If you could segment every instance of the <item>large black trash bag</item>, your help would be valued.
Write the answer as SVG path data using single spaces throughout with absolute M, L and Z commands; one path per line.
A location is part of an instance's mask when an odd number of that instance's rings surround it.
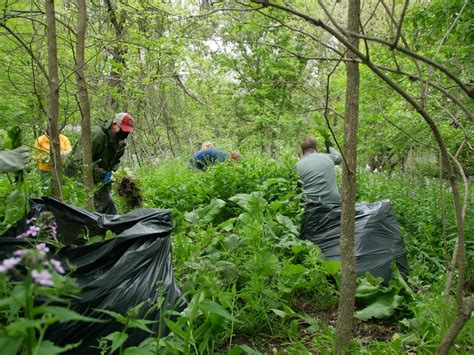
M 86 231 L 91 235 L 104 235 L 108 229 L 116 234 L 116 237 L 86 245 L 69 245 L 60 250 L 56 257 L 64 263 L 68 262 L 76 267 L 71 276 L 75 278 L 82 289 L 77 299 L 72 300 L 72 308 L 83 315 L 95 318 L 110 319 L 109 316 L 97 310 L 102 309 L 124 314 L 132 307 L 145 302 L 137 318 L 143 318 L 161 294 L 165 299 L 163 310 L 183 308 L 184 303 L 174 279 L 171 256 L 171 236 L 172 224 L 169 210 L 156 209 L 139 209 L 124 215 L 107 215 L 88 212 L 79 208 L 67 205 L 53 199 L 44 197 L 33 201 L 33 210 L 49 211 L 53 213 L 58 224 L 59 239 L 71 244 L 81 233 Z M 114 321 L 104 323 L 70 322 L 53 326 L 46 336 L 59 346 L 81 341 L 81 345 L 69 353 L 84 354 L 98 353 L 98 339 L 113 332 L 122 330 L 123 326 Z M 128 338 L 126 346 L 136 345 L 151 335 L 135 327 L 127 330 Z M 1 246 L 8 246 L 11 251 L 26 244 L 18 239 L 0 237 Z M 160 319 L 158 310 L 147 315 L 147 319 L 156 320 Z M 149 327 L 153 330 L 158 329 L 158 323 Z M 167 327 L 162 327 L 164 336 Z M 4 252 L 0 257 L 7 257 Z
M 362 203 L 356 204 L 355 228 L 355 251 L 357 263 L 357 275 L 364 275 L 368 272 L 377 277 L 383 277 L 387 283 L 391 278 L 391 264 L 394 260 L 402 275 L 408 275 L 408 263 L 404 243 L 400 233 L 398 224 L 391 208 L 389 199 L 373 203 Z M 327 205 L 318 202 L 310 201 L 305 206 L 302 222 L 300 237 L 316 243 L 328 260 L 340 260 L 340 230 L 341 206 Z

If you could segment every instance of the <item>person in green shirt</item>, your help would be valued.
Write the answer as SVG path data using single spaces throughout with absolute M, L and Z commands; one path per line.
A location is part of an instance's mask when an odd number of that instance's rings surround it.
M 91 127 L 92 154 L 93 166 L 93 177 L 96 188 L 94 196 L 95 206 L 98 212 L 109 214 L 118 214 L 116 206 L 110 193 L 112 185 L 112 171 L 117 171 L 120 160 L 124 153 L 126 145 L 125 140 L 134 128 L 134 121 L 132 116 L 127 113 L 118 113 L 112 121 L 104 121 L 102 124 Z M 80 175 L 82 164 L 82 145 L 80 139 L 75 145 L 70 156 L 69 160 L 66 164 L 66 173 L 71 176 L 75 176 Z
M 301 158 L 296 165 L 296 171 L 300 176 L 303 183 L 303 193 L 307 199 L 327 204 L 341 204 L 341 199 L 336 180 L 335 165 L 339 165 L 342 161 L 340 154 L 334 149 L 329 141 L 325 142 L 328 154 L 318 152 L 316 142 L 313 138 L 305 138 L 301 144 Z

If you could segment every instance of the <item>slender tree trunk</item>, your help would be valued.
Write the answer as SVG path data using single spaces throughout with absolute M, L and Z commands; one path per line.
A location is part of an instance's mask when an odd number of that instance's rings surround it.
M 83 154 L 83 181 L 89 191 L 87 205 L 90 210 L 94 209 L 93 194 L 94 186 L 92 168 L 91 126 L 90 113 L 90 105 L 85 74 L 85 41 L 87 25 L 87 9 L 86 0 L 77 0 L 78 12 L 78 20 L 76 36 L 76 75 L 81 116 L 81 134 Z
M 112 1 L 113 0 L 105 0 L 106 3 L 110 21 L 112 24 L 115 32 L 116 40 L 116 44 L 113 48 L 112 55 L 112 60 L 123 68 L 125 65 L 125 51 L 122 46 L 121 42 L 125 33 L 124 22 L 124 16 L 118 17 L 117 15 L 116 8 Z M 123 111 L 119 109 L 121 103 L 114 96 L 114 94 L 121 98 L 123 90 L 123 84 L 121 74 L 121 68 L 118 69 L 113 65 L 110 74 L 110 85 L 112 89 L 112 93 L 107 96 L 107 104 L 114 112 Z
M 340 242 L 342 269 L 342 279 L 334 344 L 335 352 L 339 354 L 347 352 L 351 342 L 356 283 L 356 261 L 354 249 L 355 215 L 356 178 L 357 158 L 357 137 L 359 102 L 359 69 L 357 61 L 346 63 L 347 80 L 345 106 L 344 141 L 344 153 L 345 161 L 343 165 L 342 205 L 341 224 L 341 238 Z M 357 33 L 359 32 L 359 15 L 360 7 L 359 0 L 350 0 L 348 8 L 348 30 Z M 359 41 L 356 37 L 349 37 L 349 41 L 358 49 Z M 348 57 L 352 59 L 356 58 L 355 53 L 348 51 Z
M 471 315 L 474 310 L 474 296 L 471 296 L 465 303 L 464 307 L 462 309 L 458 309 L 458 312 L 455 319 L 449 328 L 437 350 L 436 353 L 441 355 L 448 354 L 449 349 L 452 345 L 457 336 L 471 316 Z
M 58 125 L 59 109 L 59 91 L 57 45 L 55 10 L 54 0 L 45 0 L 45 5 L 47 21 L 48 56 L 48 77 L 49 91 L 48 114 L 49 126 L 50 132 L 48 132 L 51 142 L 52 181 L 53 193 L 53 197 L 62 200 L 61 171 L 61 166 L 60 145 Z

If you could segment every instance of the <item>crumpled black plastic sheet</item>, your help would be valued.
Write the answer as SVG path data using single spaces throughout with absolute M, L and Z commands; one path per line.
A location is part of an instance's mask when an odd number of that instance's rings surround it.
M 388 199 L 373 203 L 362 203 L 356 204 L 355 228 L 355 252 L 357 263 L 357 275 L 364 275 L 368 272 L 377 277 L 383 277 L 386 282 L 391 279 L 391 264 L 394 260 L 402 275 L 408 275 L 408 264 L 404 242 L 400 234 L 399 226 L 391 208 L 391 203 Z M 335 205 L 328 205 L 313 201 L 309 201 L 305 206 L 302 222 L 300 237 L 316 243 L 328 260 L 340 261 L 341 206 Z
M 97 309 L 109 310 L 125 315 L 128 309 L 146 301 L 137 319 L 143 318 L 160 295 L 166 299 L 162 311 L 169 309 L 180 309 L 185 305 L 174 279 L 171 254 L 171 235 L 172 227 L 170 211 L 155 208 L 135 210 L 125 215 L 108 215 L 91 212 L 65 204 L 51 198 L 44 197 L 33 201 L 32 211 L 52 211 L 58 223 L 59 239 L 68 244 L 54 257 L 77 267 L 71 274 L 83 289 L 76 300 L 72 300 L 72 308 L 83 315 L 95 318 L 110 319 L 110 316 L 100 313 Z M 53 326 L 46 336 L 58 345 L 63 345 L 81 341 L 81 346 L 69 353 L 86 354 L 98 353 L 98 338 L 123 329 L 122 325 L 114 321 L 105 323 L 70 322 Z M 11 234 L 20 234 L 25 228 L 24 221 L 0 238 L 0 260 L 10 256 L 12 252 L 20 247 L 27 243 L 15 238 Z M 85 245 L 73 245 L 83 243 L 80 233 L 87 233 L 91 236 L 105 234 L 108 230 L 112 231 L 117 237 Z M 132 328 L 127 331 L 129 337 L 125 346 L 136 345 L 151 335 L 137 328 Z M 158 310 L 147 315 L 147 319 L 158 321 L 160 317 Z M 153 330 L 158 329 L 158 323 L 149 327 Z M 163 336 L 167 330 L 162 324 Z

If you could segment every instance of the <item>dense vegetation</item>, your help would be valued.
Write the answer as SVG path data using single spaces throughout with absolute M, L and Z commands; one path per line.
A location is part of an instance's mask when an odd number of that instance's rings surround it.
M 195 351 L 201 353 L 225 352 L 234 347 L 236 352 L 257 351 L 319 352 L 323 349 L 330 349 L 334 330 L 335 306 L 337 302 L 337 265 L 327 262 L 317 247 L 298 238 L 302 204 L 293 167 L 296 159 L 290 155 L 276 159 L 246 157 L 238 164 L 221 164 L 203 173 L 187 169 L 185 160 L 175 160 L 126 172 L 140 186 L 144 199 L 144 206 L 168 208 L 173 210 L 173 258 L 175 278 L 189 301 L 188 309 L 171 324 L 174 333 L 159 341 L 151 337 L 140 349 L 140 354 L 158 349 L 181 352 Z M 409 254 L 410 272 L 407 291 L 400 279 L 391 286 L 405 301 L 397 305 L 392 316 L 379 320 L 374 318 L 356 323 L 356 337 L 353 343 L 353 351 L 362 352 L 434 351 L 446 326 L 452 305 L 445 305 L 442 293 L 447 264 L 443 250 L 452 251 L 453 233 L 453 214 L 447 216 L 447 246 L 440 238 L 443 226 L 439 209 L 439 183 L 436 179 L 406 175 L 375 173 L 360 169 L 357 200 L 370 202 L 391 198 Z M 468 352 L 472 350 L 474 324 L 471 320 L 458 338 L 455 349 Z M 73 183 L 74 187 L 69 190 L 66 197 L 77 205 L 85 204 L 85 193 L 79 193 L 81 186 Z M 28 176 L 31 196 L 40 195 L 33 172 Z M 473 244 L 469 244 L 469 264 L 474 262 Z M 474 277 L 471 268 L 466 287 L 472 288 Z M 467 233 L 473 233 L 472 222 L 467 228 Z M 5 180 L 1 185 L 8 190 Z M 360 300 L 359 309 L 365 308 Z
M 149 1 L 120 0 L 44 2 L 0 0 L 0 106 L 4 131 L 0 129 L 0 149 L 10 149 L 21 143 L 32 147 L 35 138 L 42 134 L 46 121 L 55 123 L 74 145 L 81 136 L 80 126 L 86 116 L 77 73 L 84 69 L 93 125 L 124 110 L 135 117 L 136 130 L 130 137 L 120 170 L 114 173 L 114 196 L 123 214 L 137 207 L 171 209 L 173 218 L 173 263 L 175 279 L 189 303 L 183 312 L 161 315 L 171 334 L 161 339 L 155 333 L 137 348 L 124 349 L 129 328 L 148 329 L 149 321 L 136 319 L 137 308 L 124 315 L 108 313 L 123 325 L 123 330 L 100 340 L 101 352 L 140 353 L 318 353 L 332 350 L 340 285 L 340 264 L 326 261 L 318 247 L 299 238 L 303 203 L 294 167 L 300 139 L 313 135 L 320 143 L 328 137 L 344 155 L 344 137 L 347 48 L 344 43 L 347 1 L 211 1 L 207 0 Z M 462 300 L 472 296 L 474 285 L 474 225 L 471 183 L 474 166 L 472 142 L 474 7 L 468 0 L 400 2 L 383 0 L 363 2 L 360 15 L 361 33 L 357 187 L 357 202 L 390 199 L 405 242 L 411 270 L 406 281 L 397 274 L 387 286 L 369 275 L 358 280 L 354 333 L 350 351 L 361 353 L 435 352 L 456 316 L 462 315 Z M 22 256 L 23 269 L 14 258 L 0 274 L 0 353 L 55 353 L 61 350 L 43 338 L 48 326 L 71 320 L 92 321 L 64 307 L 55 307 L 50 304 L 78 292 L 74 279 L 62 273 L 62 266 L 48 257 L 48 246 L 63 247 L 54 239 L 56 227 L 49 214 L 30 222 L 30 236 L 36 236 L 33 248 Z M 0 175 L 0 235 L 28 212 L 28 198 L 55 194 L 33 163 L 23 173 Z M 186 167 L 188 159 L 206 139 L 225 150 L 240 149 L 243 159 L 235 163 L 226 162 L 199 173 Z M 90 193 L 79 178 L 61 176 L 63 201 L 87 209 Z M 464 285 L 446 291 L 446 280 L 457 273 L 449 266 L 462 229 L 467 265 Z M 58 69 L 57 87 L 52 86 L 50 35 L 46 9 L 52 4 L 55 10 Z M 474 352 L 474 322 L 468 313 L 466 322 L 451 350 L 463 353 Z M 78 40 L 78 9 L 88 7 L 85 62 L 79 65 Z M 455 213 L 456 183 L 460 186 L 461 205 Z M 57 116 L 51 110 L 55 88 L 59 100 Z M 37 273 L 38 262 L 52 275 L 52 280 Z M 442 159 L 444 145 L 455 172 L 451 173 L 446 159 Z M 88 244 L 114 235 L 87 237 Z M 314 19 L 333 26 L 334 32 L 330 33 Z M 28 275 L 24 281 L 16 282 L 17 271 Z

